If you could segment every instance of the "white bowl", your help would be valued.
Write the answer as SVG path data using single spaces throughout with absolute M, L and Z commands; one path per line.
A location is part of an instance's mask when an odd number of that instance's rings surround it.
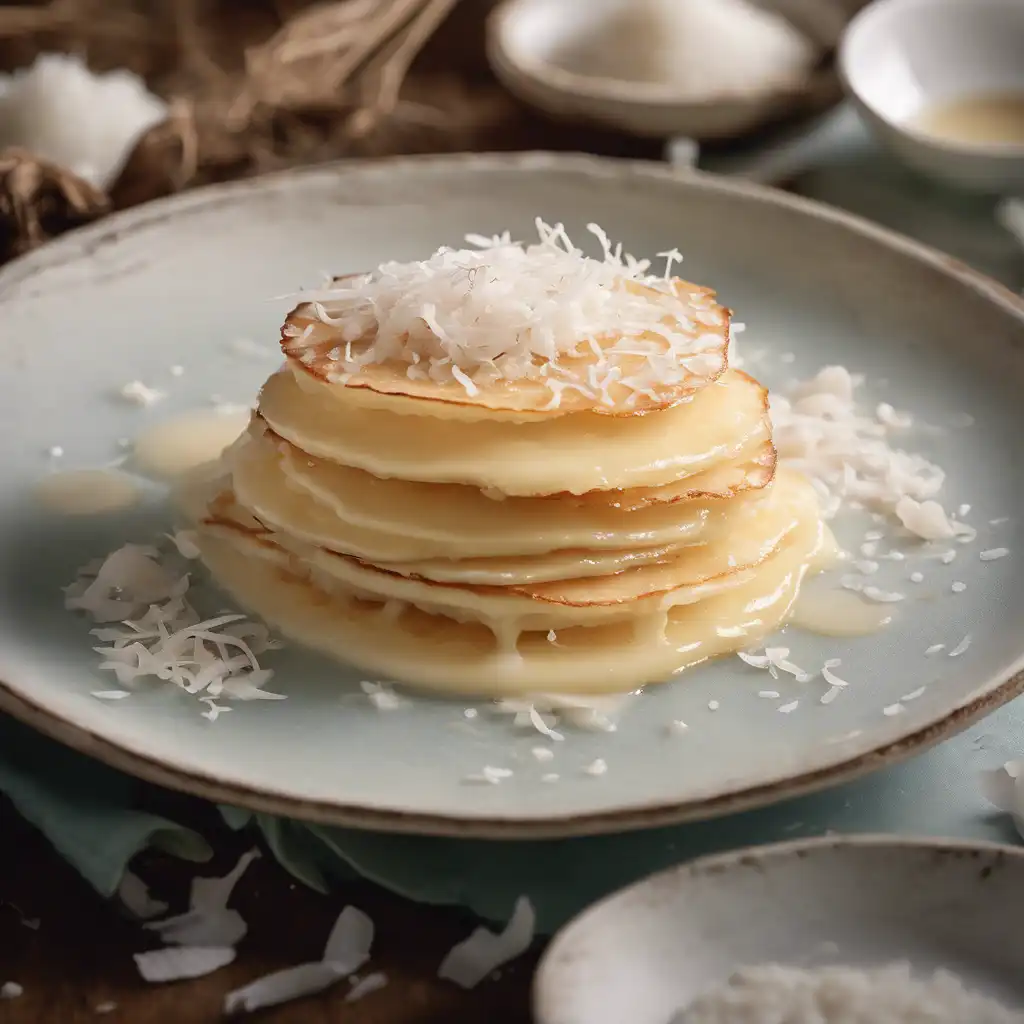
M 937 180 L 971 190 L 1005 194 L 1024 193 L 1024 144 L 960 142 L 932 136 L 914 125 L 929 106 L 989 93 L 1014 93 L 1024 96 L 1024 2 L 1020 0 L 876 0 L 852 20 L 841 42 L 838 61 L 841 79 L 868 123 L 899 158 L 908 165 Z
M 961 977 L 966 986 L 1012 1006 L 1024 1004 L 1024 952 L 1017 913 L 1024 884 L 1024 851 L 1017 847 L 879 836 L 853 836 L 816 839 L 736 851 L 693 861 L 655 875 L 601 901 L 580 915 L 556 936 L 540 964 L 534 981 L 534 1018 L 537 1024 L 664 1024 L 702 992 L 724 982 L 737 968 L 772 962 L 808 968 L 830 964 L 869 968 L 903 960 L 924 977 L 943 967 Z
M 841 89 L 830 61 L 798 82 L 763 92 L 712 96 L 696 101 L 666 84 L 630 81 L 588 73 L 573 65 L 573 48 L 600 22 L 629 11 L 635 0 L 504 0 L 489 17 L 487 37 L 488 56 L 495 73 L 511 92 L 550 115 L 561 119 L 598 124 L 635 135 L 651 137 L 687 136 L 701 141 L 734 138 L 769 123 L 789 117 L 821 111 L 841 97 Z M 852 12 L 864 4 L 861 0 L 767 0 L 763 5 L 776 9 L 825 53 L 832 51 Z

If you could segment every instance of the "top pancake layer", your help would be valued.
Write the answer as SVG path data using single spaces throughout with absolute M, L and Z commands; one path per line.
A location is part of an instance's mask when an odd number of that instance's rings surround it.
M 730 313 L 715 302 L 713 291 L 684 281 L 647 275 L 646 265 L 614 250 L 596 228 L 605 250 L 604 260 L 588 258 L 570 245 L 562 230 L 537 223 L 542 242 L 528 247 L 500 240 L 480 250 L 441 249 L 425 262 L 384 264 L 372 273 L 339 278 L 290 313 L 282 330 L 282 348 L 296 371 L 333 388 L 362 392 L 367 406 L 401 413 L 403 404 L 416 414 L 468 419 L 495 418 L 532 419 L 588 410 L 607 415 L 629 415 L 670 407 L 716 379 L 726 369 Z

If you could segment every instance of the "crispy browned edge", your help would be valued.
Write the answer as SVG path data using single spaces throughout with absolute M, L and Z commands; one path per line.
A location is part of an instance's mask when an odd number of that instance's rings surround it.
M 568 412 L 587 411 L 612 417 L 633 417 L 666 409 L 685 401 L 695 393 L 717 380 L 728 368 L 728 345 L 733 310 L 716 303 L 716 308 L 724 317 L 725 325 L 720 367 L 713 373 L 692 387 L 681 385 L 671 390 L 672 397 L 664 402 L 630 410 L 609 410 L 599 404 L 572 409 Z M 290 365 L 295 369 L 322 383 L 329 383 L 325 374 L 318 372 L 317 365 L 304 363 L 299 359 L 294 337 L 285 333 L 286 327 L 295 326 L 292 319 L 308 310 L 310 303 L 300 303 L 288 313 L 281 329 L 280 346 Z M 373 387 L 365 381 L 349 380 L 344 387 L 361 388 L 380 394 L 406 397 L 409 402 L 436 403 L 473 408 L 473 403 L 450 398 L 411 396 L 399 391 L 387 391 Z M 681 279 L 673 280 L 714 299 L 716 294 L 713 289 Z M 540 419 L 563 413 L 534 410 L 516 410 L 519 414 Z M 331 283 L 347 280 L 361 275 L 357 272 L 334 277 Z

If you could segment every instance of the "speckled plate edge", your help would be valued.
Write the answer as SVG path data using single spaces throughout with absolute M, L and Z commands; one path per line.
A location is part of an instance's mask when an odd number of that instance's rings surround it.
M 994 677 L 982 682 L 965 702 L 909 734 L 823 768 L 700 800 L 651 804 L 547 820 L 419 814 L 325 801 L 309 801 L 275 791 L 220 780 L 119 746 L 72 721 L 59 717 L 0 679 L 0 708 L 51 738 L 122 771 L 158 785 L 257 811 L 332 825 L 404 833 L 500 839 L 538 839 L 601 834 L 713 818 L 817 791 L 906 759 L 955 734 L 1024 692 L 1024 671 L 1006 678 Z M 0 270 L 0 300 L 39 271 L 72 263 L 118 241 L 125 235 L 168 219 L 197 213 L 310 176 L 336 172 L 340 184 L 349 173 L 359 179 L 421 168 L 434 175 L 452 171 L 571 171 L 597 180 L 629 182 L 653 180 L 685 182 L 689 189 L 738 196 L 836 225 L 933 268 L 996 305 L 1019 321 L 1024 339 L 1024 301 L 997 282 L 945 254 L 841 210 L 762 186 L 646 162 L 540 152 L 513 154 L 471 154 L 404 157 L 370 161 L 344 161 L 198 189 L 134 208 L 62 237 Z
M 545 950 L 534 976 L 531 996 L 532 1018 L 541 1024 L 553 1019 L 551 1007 L 562 1002 L 559 960 L 566 956 L 565 946 L 572 943 L 574 931 L 592 917 L 633 892 L 646 889 L 661 880 L 667 882 L 675 876 L 695 876 L 727 873 L 741 867 L 763 870 L 764 862 L 801 858 L 826 850 L 882 850 L 890 852 L 932 853 L 942 859 L 967 857 L 986 860 L 983 871 L 989 871 L 1007 859 L 1024 863 L 1024 848 L 993 842 L 911 836 L 900 837 L 890 835 L 866 833 L 860 835 L 815 837 L 742 848 L 696 858 L 648 875 L 597 900 L 574 917 L 557 932 Z

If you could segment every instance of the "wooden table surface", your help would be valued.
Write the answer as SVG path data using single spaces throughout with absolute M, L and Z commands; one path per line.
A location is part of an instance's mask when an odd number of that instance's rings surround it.
M 486 1019 L 493 1024 L 526 1024 L 529 1020 L 529 985 L 537 956 L 526 956 L 468 993 L 434 976 L 445 951 L 470 932 L 475 923 L 465 914 L 415 905 L 367 884 L 356 884 L 323 897 L 295 882 L 266 854 L 250 866 L 231 899 L 249 926 L 235 962 L 209 976 L 192 981 L 150 986 L 140 978 L 131 955 L 157 945 L 141 927 L 99 896 L 0 797 L 0 984 L 12 980 L 25 989 L 19 998 L 0 1001 L 0 1024 L 97 1024 L 100 1020 L 133 1024 L 203 1024 L 220 1020 L 224 994 L 270 971 L 319 958 L 327 935 L 343 905 L 352 904 L 367 912 L 377 925 L 372 959 L 363 972 L 384 971 L 389 984 L 358 1002 L 346 1003 L 347 981 L 326 993 L 252 1015 L 261 1024 L 475 1024 Z M 192 875 L 224 873 L 251 843 L 225 833 L 214 862 L 196 867 L 149 853 L 136 868 L 159 897 L 171 900 L 175 910 L 183 907 Z M 96 1008 L 113 1002 L 117 1008 L 98 1014 Z

